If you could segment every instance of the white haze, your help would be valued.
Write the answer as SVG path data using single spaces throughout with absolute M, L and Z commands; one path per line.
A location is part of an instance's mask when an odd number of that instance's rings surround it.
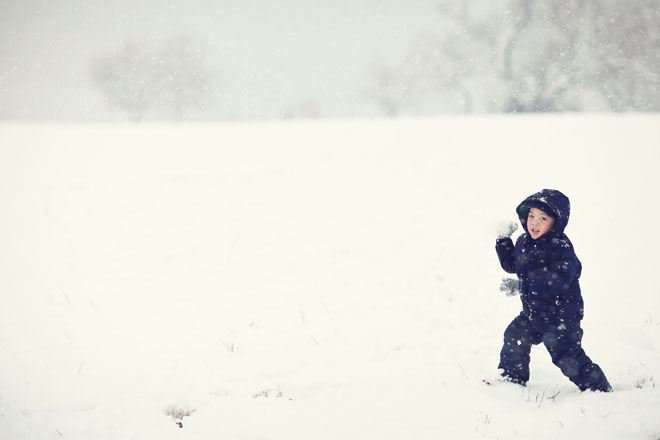
M 322 1 L 294 0 L 226 0 L 114 1 L 94 0 L 32 1 L 5 0 L 0 3 L 0 119 L 78 120 L 127 120 L 122 112 L 108 107 L 90 79 L 90 61 L 93 57 L 116 50 L 129 38 L 155 44 L 170 36 L 183 35 L 192 38 L 208 57 L 217 85 L 210 97 L 212 104 L 207 111 L 198 111 L 192 116 L 197 119 L 271 118 L 298 114 L 306 108 L 320 108 L 324 116 L 348 116 L 380 113 L 375 105 L 364 98 L 364 91 L 369 85 L 369 68 L 376 59 L 398 60 L 419 32 L 437 26 L 436 0 L 344 0 Z

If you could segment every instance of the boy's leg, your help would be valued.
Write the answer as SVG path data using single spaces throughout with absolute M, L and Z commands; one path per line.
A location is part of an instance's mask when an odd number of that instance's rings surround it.
M 551 356 L 553 363 L 559 367 L 564 375 L 566 376 L 583 391 L 587 390 L 608 392 L 612 389 L 601 368 L 590 359 L 586 354 L 581 345 L 583 331 L 579 325 L 573 325 L 567 326 L 562 324 L 558 326 L 554 325 L 550 326 L 543 334 L 543 341 Z
M 526 317 L 519 315 L 511 322 L 505 331 L 504 336 L 504 343 L 500 355 L 500 362 L 498 368 L 504 370 L 502 374 L 504 378 L 518 384 L 525 385 L 529 379 L 529 367 L 531 346 L 541 342 L 541 335 L 531 326 L 530 322 Z

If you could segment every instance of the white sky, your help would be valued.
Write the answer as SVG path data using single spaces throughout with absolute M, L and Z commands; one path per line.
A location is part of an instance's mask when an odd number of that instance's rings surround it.
M 295 110 L 306 102 L 313 101 L 324 116 L 335 116 L 380 113 L 375 105 L 365 100 L 363 93 L 369 86 L 371 65 L 377 58 L 395 62 L 421 32 L 434 29 L 440 22 L 436 9 L 437 0 L 175 0 L 168 1 L 97 0 L 0 0 L 0 119 L 125 120 L 125 114 L 106 107 L 101 94 L 91 83 L 88 66 L 92 57 L 118 49 L 128 37 L 158 44 L 172 35 L 188 35 L 204 47 L 216 71 L 218 92 L 213 109 L 195 116 L 205 118 L 274 117 L 288 109 Z

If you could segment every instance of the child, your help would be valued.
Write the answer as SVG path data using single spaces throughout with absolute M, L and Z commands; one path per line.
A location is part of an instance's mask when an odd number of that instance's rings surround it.
M 583 317 L 583 303 L 579 282 L 581 264 L 574 251 L 570 241 L 564 232 L 569 219 L 570 207 L 569 199 L 559 191 L 545 189 L 526 198 L 516 209 L 525 233 L 518 238 L 515 247 L 510 237 L 499 236 L 496 243 L 496 251 L 502 267 L 507 273 L 517 273 L 523 309 L 505 330 L 499 365 L 504 380 L 525 386 L 529 378 L 529 367 L 531 346 L 542 342 L 551 355 L 552 361 L 565 375 L 583 391 L 588 390 L 608 392 L 612 389 L 600 367 L 591 361 L 580 345 L 583 333 L 580 322 Z

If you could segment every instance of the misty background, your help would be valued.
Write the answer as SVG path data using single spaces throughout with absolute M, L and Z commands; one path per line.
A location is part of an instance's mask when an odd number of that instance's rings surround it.
M 551 1 L 495 0 L 488 2 L 453 0 L 220 0 L 116 1 L 90 0 L 0 0 L 0 119 L 22 121 L 212 121 L 291 118 L 348 117 L 520 112 L 652 112 L 660 111 L 660 0 L 555 0 Z

